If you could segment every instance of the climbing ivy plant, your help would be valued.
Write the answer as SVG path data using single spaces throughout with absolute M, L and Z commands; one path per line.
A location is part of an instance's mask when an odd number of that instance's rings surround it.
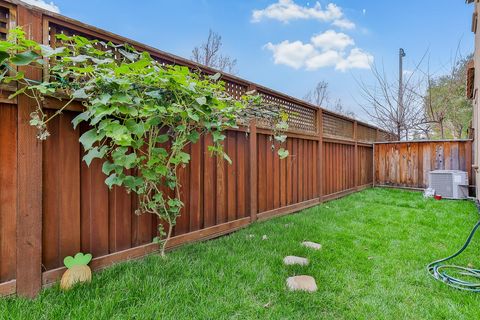
M 191 158 L 184 148 L 189 144 L 196 143 L 202 135 L 210 134 L 214 143 L 207 148 L 211 154 L 232 162 L 222 147 L 226 129 L 248 124 L 251 119 L 258 118 L 268 122 L 273 129 L 275 139 L 281 144 L 286 141 L 287 117 L 280 107 L 263 103 L 260 96 L 251 91 L 240 99 L 233 99 L 226 91 L 220 73 L 210 76 L 190 71 L 187 67 L 164 65 L 153 58 L 146 52 L 139 52 L 129 45 L 119 45 L 78 36 L 57 35 L 59 44 L 54 48 L 27 39 L 23 30 L 18 28 L 11 31 L 6 41 L 0 41 L 0 60 L 3 70 L 1 77 L 3 83 L 18 82 L 18 89 L 11 97 L 21 94 L 29 95 L 36 103 L 36 111 L 31 114 L 30 124 L 38 129 L 38 138 L 43 141 L 49 137 L 48 123 L 52 118 L 58 116 L 74 101 L 81 101 L 85 110 L 74 118 L 72 124 L 76 128 L 84 121 L 89 129 L 79 137 L 85 152 L 83 159 L 88 166 L 96 158 L 103 159 L 103 173 L 107 175 L 105 182 L 109 188 L 120 186 L 139 195 L 139 208 L 136 213 L 152 213 L 169 226 L 165 231 L 162 223 L 158 225 L 159 236 L 153 240 L 162 243 L 161 250 L 162 256 L 173 228 L 183 206 L 177 174 L 179 167 L 187 165 Z M 17 71 L 17 66 L 30 66 L 44 69 L 48 63 L 49 75 L 41 82 L 27 79 L 23 73 Z M 65 103 L 55 114 L 48 116 L 42 109 L 43 101 L 47 98 L 59 99 Z M 277 151 L 281 158 L 288 156 L 288 151 L 280 147 Z

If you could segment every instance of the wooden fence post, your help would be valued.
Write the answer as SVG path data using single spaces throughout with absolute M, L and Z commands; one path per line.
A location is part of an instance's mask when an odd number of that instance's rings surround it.
M 317 168 L 318 194 L 319 202 L 323 202 L 323 180 L 322 182 L 323 176 L 323 112 L 321 108 L 319 108 L 316 113 L 317 115 L 317 133 L 318 137 L 317 160 Z
M 358 124 L 356 120 L 355 119 L 354 124 L 353 136 L 355 144 L 354 149 L 354 187 L 357 188 L 359 184 L 359 167 L 358 148 Z
M 25 95 L 18 95 L 18 165 L 18 180 L 17 225 L 16 280 L 17 294 L 26 297 L 33 297 L 40 291 L 42 284 L 42 142 L 36 138 L 37 134 L 37 129 L 29 124 L 31 114 L 36 108 L 36 102 Z M 28 9 L 22 6 L 17 6 L 18 10 L 17 15 L 18 25 L 23 27 L 28 38 L 38 42 L 42 42 L 42 14 Z M 23 66 L 20 70 L 24 72 L 27 79 L 42 80 L 42 70 Z
M 257 138 L 256 121 L 252 120 L 249 125 L 250 130 L 249 137 L 249 189 L 249 201 L 251 222 L 256 221 L 257 217 L 258 182 L 257 175 L 258 175 L 257 168 L 257 164 L 258 160 L 257 155 Z

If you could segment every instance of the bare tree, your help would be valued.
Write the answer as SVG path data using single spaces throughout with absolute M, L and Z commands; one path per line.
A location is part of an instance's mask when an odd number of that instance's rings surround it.
M 310 91 L 304 96 L 304 100 L 311 103 L 321 107 L 325 107 L 327 106 L 329 101 L 328 82 L 322 80 L 318 82 L 314 89 Z
M 371 70 L 374 80 L 374 84 L 370 85 L 362 81 L 357 80 L 363 101 L 359 103 L 368 116 L 380 127 L 385 130 L 397 135 L 401 139 L 409 140 L 409 136 L 416 135 L 425 121 L 423 103 L 423 95 L 418 93 L 424 85 L 424 76 L 418 72 L 420 66 L 424 59 L 425 55 L 413 71 L 409 72 L 400 89 L 399 81 L 390 81 L 387 76 L 384 67 L 380 69 L 374 64 L 371 65 Z M 399 107 L 399 92 L 401 93 L 402 107 Z
M 211 30 L 209 30 L 207 41 L 196 47 L 192 51 L 192 55 L 191 59 L 196 62 L 213 68 L 233 74 L 237 73 L 235 69 L 237 62 L 237 60 L 225 55 L 222 55 L 220 52 L 222 45 L 222 37 L 217 33 Z
M 356 114 L 352 111 L 346 109 L 343 104 L 341 99 L 337 99 L 331 108 L 328 108 L 331 110 L 337 113 L 342 114 L 351 118 L 356 118 Z
M 320 107 L 325 108 L 343 115 L 354 118 L 356 114 L 346 109 L 343 104 L 341 99 L 337 99 L 332 105 L 330 102 L 330 94 L 328 88 L 328 82 L 322 80 L 317 83 L 316 87 L 310 91 L 304 96 L 304 100 Z

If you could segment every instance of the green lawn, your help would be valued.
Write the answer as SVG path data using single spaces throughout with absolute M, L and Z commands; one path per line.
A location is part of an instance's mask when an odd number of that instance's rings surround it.
M 432 279 L 424 268 L 431 261 L 453 253 L 460 247 L 478 218 L 474 203 L 468 201 L 424 200 L 421 193 L 383 189 L 369 189 L 292 215 L 256 224 L 233 234 L 211 241 L 189 245 L 169 253 L 166 260 L 154 255 L 139 261 L 123 263 L 95 275 L 92 284 L 80 286 L 65 294 L 56 287 L 45 290 L 36 300 L 30 301 L 16 298 L 0 299 L 0 319 L 264 319 L 480 319 L 480 295 L 452 289 Z M 287 292 L 284 279 L 297 273 L 315 276 L 319 289 L 317 293 Z M 456 262 L 480 266 L 480 243 L 477 235 L 469 248 Z M 281 260 L 287 255 L 307 256 L 312 262 L 306 267 L 284 267 Z M 299 246 L 303 240 L 317 241 L 323 245 L 323 250 L 315 251 Z M 268 240 L 262 240 L 262 235 L 267 235 Z

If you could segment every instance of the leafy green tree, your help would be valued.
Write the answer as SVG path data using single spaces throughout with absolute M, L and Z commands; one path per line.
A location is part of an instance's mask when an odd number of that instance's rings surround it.
M 427 91 L 424 98 L 424 106 L 426 117 L 426 122 L 431 124 L 432 137 L 445 139 L 446 138 L 466 138 L 468 129 L 472 120 L 473 108 L 471 102 L 466 95 L 466 78 L 467 64 L 471 59 L 471 54 L 469 57 L 462 59 L 456 63 L 449 74 L 434 78 L 429 78 Z

